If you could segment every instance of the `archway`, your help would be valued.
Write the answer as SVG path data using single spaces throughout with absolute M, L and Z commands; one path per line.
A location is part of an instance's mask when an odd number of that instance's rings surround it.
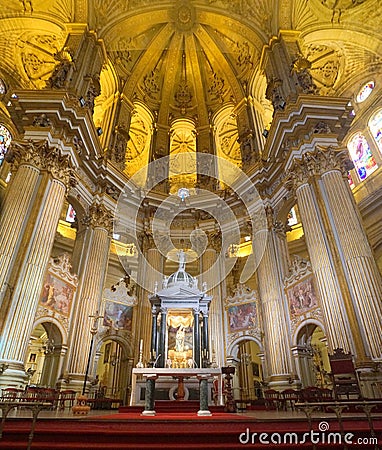
M 122 399 L 124 404 L 128 404 L 130 389 L 133 359 L 129 357 L 128 347 L 124 343 L 112 338 L 108 338 L 100 343 L 99 350 L 96 355 L 96 363 L 95 378 L 93 384 L 93 396 L 100 397 L 104 396 L 110 398 Z
M 30 342 L 26 353 L 25 368 L 26 372 L 29 376 L 29 380 L 28 384 L 51 388 L 56 386 L 57 381 L 60 375 L 65 351 L 63 351 L 63 341 L 62 334 L 58 326 L 53 321 L 46 321 L 36 325 L 31 335 Z
M 300 329 L 297 335 L 297 345 L 298 363 L 299 375 L 302 383 L 302 387 L 315 386 L 322 388 L 330 387 L 331 382 L 329 374 L 330 372 L 330 364 L 328 356 L 328 352 L 326 335 L 321 327 L 314 323 L 305 323 Z
M 231 351 L 232 352 L 232 356 L 228 358 L 228 363 L 235 366 L 236 368 L 235 374 L 233 380 L 233 395 L 235 400 L 239 400 L 243 402 L 249 402 L 257 400 L 262 397 L 262 391 L 263 371 L 261 355 L 262 355 L 262 351 L 258 342 L 251 338 L 243 337 L 241 340 L 236 342 Z

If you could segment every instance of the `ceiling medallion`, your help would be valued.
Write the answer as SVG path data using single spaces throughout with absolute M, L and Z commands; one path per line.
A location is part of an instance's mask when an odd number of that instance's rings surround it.
M 195 12 L 194 7 L 190 6 L 189 2 L 184 1 L 180 1 L 174 9 L 174 20 L 175 24 L 179 30 L 183 31 L 187 31 L 191 29 L 194 25 L 195 19 Z

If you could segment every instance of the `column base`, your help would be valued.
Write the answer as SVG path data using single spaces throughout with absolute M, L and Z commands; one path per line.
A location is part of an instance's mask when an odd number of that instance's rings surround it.
M 212 416 L 212 413 L 208 410 L 199 410 L 197 414 L 199 416 Z
M 23 388 L 27 385 L 29 377 L 27 375 L 24 370 L 20 370 L 11 368 L 7 368 L 0 376 L 0 390 L 7 387 Z
M 145 410 L 140 414 L 143 416 L 154 416 L 156 415 L 156 411 L 154 410 Z

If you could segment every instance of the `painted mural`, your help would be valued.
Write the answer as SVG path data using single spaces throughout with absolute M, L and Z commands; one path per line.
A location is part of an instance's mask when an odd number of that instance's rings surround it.
M 47 273 L 43 288 L 40 299 L 40 305 L 51 310 L 55 311 L 64 316 L 68 317 L 70 310 L 75 290 L 75 288 L 70 284 L 50 273 Z
M 106 300 L 104 313 L 103 326 L 110 327 L 114 329 L 119 330 L 131 331 L 132 327 L 132 321 L 133 307 L 120 303 L 110 300 Z
M 287 295 L 290 312 L 291 316 L 297 316 L 305 313 L 310 310 L 318 307 L 318 303 L 317 296 L 314 285 L 312 276 L 309 276 L 298 283 L 287 289 Z
M 227 309 L 228 315 L 229 332 L 231 333 L 239 331 L 248 329 L 257 326 L 257 306 L 255 302 L 248 303 L 231 306 Z

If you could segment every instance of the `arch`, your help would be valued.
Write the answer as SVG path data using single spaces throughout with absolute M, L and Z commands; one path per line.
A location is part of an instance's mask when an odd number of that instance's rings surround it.
M 252 341 L 257 344 L 260 349 L 261 353 L 262 352 L 264 351 L 262 343 L 260 339 L 251 335 L 245 335 L 245 334 L 237 338 L 231 343 L 227 349 L 227 355 L 229 355 L 236 359 L 237 359 L 238 355 L 239 346 L 240 342 L 248 341 L 248 340 Z
M 299 340 L 301 337 L 303 333 L 302 333 L 305 329 L 305 335 L 306 333 L 307 335 L 306 330 L 310 336 L 311 335 L 316 327 L 322 328 L 321 329 L 326 335 L 326 331 L 324 325 L 319 320 L 315 319 L 306 319 L 305 321 L 301 322 L 297 328 L 296 329 L 292 337 L 292 346 L 296 346 L 300 345 Z
M 107 342 L 108 341 L 113 341 L 119 344 L 122 348 L 126 355 L 133 355 L 133 349 L 130 341 L 125 337 L 119 335 L 113 334 L 109 334 L 105 333 L 101 335 L 100 335 L 95 344 L 96 353 L 97 352 L 99 352 L 103 344 Z
M 52 324 L 55 326 L 50 329 L 54 342 L 63 346 L 68 346 L 68 336 L 67 331 L 60 321 L 54 317 L 48 316 L 44 316 L 39 318 L 35 321 L 33 325 L 34 330 L 38 325 L 42 325 L 46 331 L 49 339 L 50 337 L 47 328 L 49 327 L 44 324 Z

